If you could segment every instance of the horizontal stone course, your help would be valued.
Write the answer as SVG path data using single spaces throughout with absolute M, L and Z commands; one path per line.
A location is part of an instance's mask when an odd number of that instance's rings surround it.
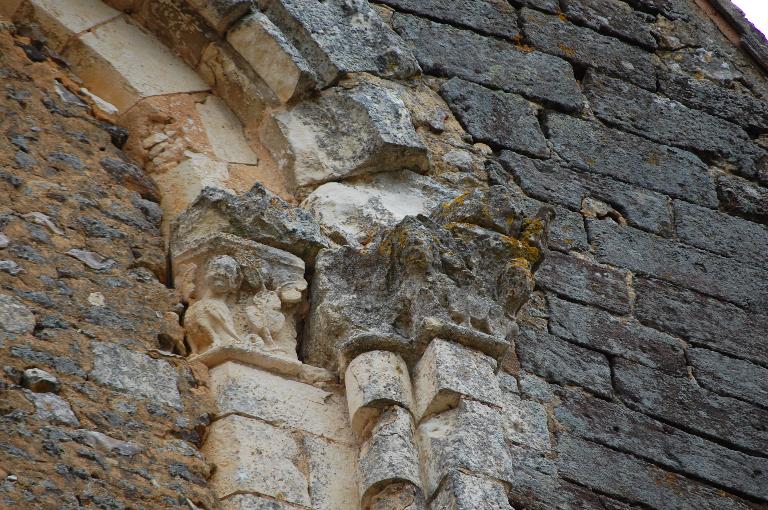
M 572 68 L 567 62 L 556 57 L 535 51 L 525 51 L 508 42 L 485 37 L 475 33 L 405 14 L 396 13 L 392 18 L 394 27 L 414 52 L 424 72 L 441 77 L 457 77 L 493 88 L 521 94 L 532 99 L 540 100 L 567 110 L 581 110 L 583 98 L 574 77 Z
M 657 48 L 656 40 L 653 36 L 653 25 L 654 17 L 632 9 L 629 5 L 621 0 L 564 0 L 562 3 L 564 12 L 567 17 L 577 23 L 597 31 L 606 33 L 652 50 Z
M 617 403 L 605 401 L 574 390 L 558 389 L 559 402 L 554 411 L 555 420 L 571 434 L 632 454 L 683 474 L 689 475 L 752 497 L 768 499 L 768 459 L 752 456 L 730 449 L 697 436 L 672 427 Z
M 768 271 L 748 266 L 720 256 L 685 246 L 675 241 L 662 238 L 632 228 L 619 226 L 610 221 L 592 220 L 587 219 L 587 229 L 590 241 L 594 248 L 596 258 L 601 262 L 625 268 L 641 275 L 660 279 L 728 301 L 757 312 L 768 310 L 768 287 L 764 283 L 768 278 Z
M 505 0 L 381 0 L 382 3 L 404 12 L 410 12 L 450 24 L 461 25 L 479 32 L 509 38 L 514 38 L 520 34 L 518 26 L 516 10 Z
M 742 176 L 753 177 L 758 174 L 758 159 L 765 157 L 765 152 L 754 144 L 744 130 L 737 125 L 704 112 L 689 108 L 678 102 L 642 89 L 625 82 L 590 72 L 585 81 L 585 94 L 596 116 L 608 124 L 658 142 L 691 150 L 715 158 L 719 157 L 735 165 Z
M 696 79 L 681 74 L 665 73 L 660 76 L 659 84 L 661 92 L 673 99 L 682 103 L 691 108 L 697 109 L 728 120 L 745 128 L 768 129 L 768 106 L 765 99 L 761 99 L 739 91 L 719 86 L 708 80 Z
M 536 49 L 555 55 L 570 61 L 577 65 L 590 67 L 625 79 L 649 90 L 656 90 L 656 72 L 651 58 L 652 54 L 614 38 L 600 34 L 590 29 L 577 26 L 562 19 L 558 16 L 549 15 L 527 8 L 522 8 L 521 15 L 523 30 L 527 38 Z
M 529 102 L 517 95 L 491 90 L 476 84 L 454 77 L 441 87 L 440 93 L 462 125 L 475 141 L 487 143 L 493 147 L 501 147 L 540 157 L 549 156 L 549 149 L 538 122 L 536 111 Z
M 676 228 L 676 232 L 680 240 L 687 244 L 737 260 L 743 263 L 763 268 L 768 267 L 768 227 L 755 223 L 730 216 L 711 209 L 705 208 L 679 201 L 674 201 L 673 205 Z
M 558 252 L 550 252 L 537 273 L 537 282 L 540 287 L 577 301 L 598 306 L 620 314 L 627 314 L 630 310 L 630 300 L 629 291 L 626 280 L 627 273 L 622 271 L 596 264 L 582 258 L 562 254 Z
M 618 359 L 613 363 L 614 382 L 618 393 L 623 401 L 630 407 L 640 412 L 680 427 L 751 452 L 759 452 L 764 455 L 768 448 L 768 431 L 765 426 L 768 421 L 768 411 L 729 397 L 721 396 L 701 388 L 691 379 L 674 377 L 640 365 Z
M 604 127 L 600 124 L 557 113 L 551 113 L 546 116 L 546 126 L 555 151 L 571 165 L 579 169 L 606 175 L 622 181 L 708 207 L 716 207 L 718 203 L 714 179 L 708 172 L 706 165 L 695 155 L 679 149 L 654 143 L 635 135 Z
M 667 197 L 660 194 L 617 181 L 609 177 L 592 173 L 572 170 L 554 163 L 528 160 L 507 151 L 501 153 L 501 161 L 514 176 L 525 193 L 539 200 L 556 203 L 577 211 L 581 209 L 585 198 L 596 198 L 607 203 L 619 211 L 630 225 L 663 235 L 671 234 L 672 226 Z
M 748 312 L 734 305 L 657 280 L 636 277 L 634 284 L 636 295 L 635 314 L 641 322 L 682 337 L 695 344 L 709 347 L 717 351 L 768 365 L 768 345 L 765 341 L 765 331 L 768 331 L 768 316 L 757 313 Z
M 646 462 L 594 443 L 569 436 L 561 436 L 558 447 L 559 456 L 557 464 L 561 475 L 566 479 L 611 495 L 654 508 L 694 508 L 704 510 L 747 509 L 751 507 L 748 503 L 722 491 L 664 470 Z
M 693 368 L 693 374 L 699 384 L 708 390 L 750 402 L 768 408 L 768 369 L 744 360 L 732 358 L 710 350 L 701 348 L 688 348 L 687 355 Z
M 532 328 L 523 327 L 516 340 L 516 351 L 523 368 L 543 377 L 548 381 L 560 384 L 573 384 L 578 385 L 606 398 L 610 398 L 612 394 L 611 373 L 607 358 L 603 354 L 575 345 L 551 335 L 545 331 Z
M 751 220 L 763 223 L 768 223 L 768 188 L 760 186 L 755 183 L 734 175 L 722 174 L 717 177 L 717 187 L 722 209 L 728 213 L 744 217 Z
M 640 324 L 632 319 L 615 316 L 602 310 L 567 301 L 551 295 L 548 297 L 550 316 L 549 329 L 553 334 L 588 348 L 620 357 L 654 368 L 678 375 L 686 375 L 686 362 L 681 344 L 674 337 Z

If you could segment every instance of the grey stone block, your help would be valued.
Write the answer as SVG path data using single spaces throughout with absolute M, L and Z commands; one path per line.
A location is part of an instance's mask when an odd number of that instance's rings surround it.
M 584 259 L 562 254 L 558 252 L 550 252 L 545 260 L 537 276 L 538 284 L 543 288 L 577 301 L 594 305 L 622 314 L 627 314 L 630 310 L 630 300 L 626 277 L 626 272 L 596 264 Z
M 641 275 L 657 278 L 731 302 L 758 312 L 768 310 L 768 271 L 745 265 L 723 257 L 685 246 L 675 241 L 662 238 L 632 228 L 622 227 L 610 221 L 587 220 L 587 231 L 597 259 L 605 263 L 623 267 Z
M 768 103 L 763 99 L 735 90 L 719 86 L 709 80 L 695 79 L 683 74 L 671 73 L 665 73 L 660 76 L 659 84 L 661 92 L 673 99 L 682 103 L 691 108 L 698 109 L 733 122 L 745 128 L 768 129 Z
M 583 98 L 574 78 L 571 66 L 563 60 L 537 51 L 523 51 L 511 43 L 484 37 L 478 34 L 405 14 L 396 13 L 393 17 L 393 26 L 413 50 L 425 73 L 443 77 L 458 77 L 493 88 L 521 94 L 532 99 L 540 100 L 567 110 L 581 110 Z
M 673 203 L 677 237 L 685 243 L 752 265 L 763 268 L 768 267 L 768 227 L 724 214 L 718 211 L 679 201 Z
M 691 379 L 674 377 L 649 368 L 619 359 L 613 363 L 615 388 L 626 404 L 637 411 L 701 434 L 751 452 L 764 453 L 768 448 L 768 433 L 765 429 L 765 425 L 768 421 L 768 411 L 729 397 L 721 396 L 701 388 Z
M 621 318 L 599 309 L 570 302 L 551 295 L 548 298 L 550 310 L 549 328 L 553 334 L 588 348 L 620 357 L 654 368 L 678 375 L 686 375 L 686 362 L 681 344 L 672 336 L 642 325 L 631 319 Z
M 529 102 L 517 95 L 491 90 L 476 84 L 454 77 L 441 87 L 440 93 L 462 125 L 475 141 L 483 142 L 495 147 L 501 147 L 540 157 L 549 156 L 549 149 L 540 127 L 536 112 Z
M 768 369 L 744 360 L 732 358 L 707 349 L 697 348 L 689 348 L 687 352 L 688 359 L 693 367 L 693 374 L 699 384 L 708 390 L 750 402 L 768 408 Z
M 136 395 L 166 404 L 177 409 L 183 409 L 177 383 L 177 376 L 172 366 L 166 361 L 151 358 L 145 354 L 127 349 L 118 345 L 104 342 L 91 342 L 91 348 L 93 355 L 93 368 L 89 374 L 89 378 L 98 383 L 109 386 L 119 391 Z
M 512 39 L 520 34 L 517 21 L 517 11 L 505 0 L 380 0 L 385 4 L 404 12 L 410 12 L 454 25 L 461 25 L 473 30 L 483 33 Z
M 610 176 L 618 180 L 706 206 L 715 208 L 718 203 L 714 179 L 708 172 L 706 165 L 695 155 L 679 149 L 651 142 L 641 137 L 604 127 L 597 122 L 589 122 L 561 114 L 553 113 L 546 116 L 546 126 L 555 151 L 572 166 L 584 170 Z
M 735 124 L 701 111 L 691 109 L 678 102 L 615 79 L 589 73 L 585 83 L 585 93 L 596 116 L 611 125 L 658 142 L 695 151 L 711 158 L 722 158 L 736 166 L 742 175 L 752 178 L 758 174 L 759 160 L 765 157 L 765 152 L 754 144 L 744 130 Z
M 717 177 L 718 194 L 723 210 L 733 214 L 764 223 L 768 223 L 768 189 L 740 177 L 728 174 L 723 174 Z
M 558 467 L 562 476 L 579 484 L 595 489 L 600 492 L 614 495 L 631 502 L 640 503 L 655 508 L 694 508 L 702 510 L 749 509 L 750 504 L 722 491 L 659 468 L 654 465 L 625 454 L 620 453 L 600 445 L 569 436 L 561 436 L 558 447 Z
M 594 30 L 604 33 L 635 43 L 652 50 L 656 49 L 657 43 L 652 33 L 654 17 L 634 10 L 626 3 L 619 0 L 564 0 L 562 3 L 564 12 L 567 17 Z
M 366 0 L 325 0 L 321 9 L 314 0 L 256 0 L 257 5 L 281 30 L 310 63 L 325 85 L 333 84 L 343 73 L 366 72 L 389 78 L 407 78 L 419 72 L 419 67 L 412 53 L 404 46 L 403 42 L 381 19 Z
M 606 36 L 589 29 L 577 26 L 562 19 L 558 16 L 548 15 L 531 9 L 523 8 L 521 12 L 524 33 L 536 49 L 555 55 L 570 61 L 577 65 L 590 67 L 623 78 L 649 90 L 656 90 L 656 72 L 651 58 L 652 54 L 612 37 Z
M 768 495 L 768 459 L 747 455 L 670 426 L 618 404 L 589 396 L 579 391 L 560 389 L 556 392 L 560 400 L 554 411 L 556 420 L 571 434 L 632 454 L 683 474 L 693 476 L 753 497 L 766 499 Z
M 607 358 L 602 354 L 577 346 L 551 335 L 545 331 L 527 327 L 522 329 L 516 340 L 516 350 L 523 368 L 543 377 L 548 381 L 560 384 L 574 384 L 585 388 L 603 397 L 610 398 L 612 394 L 611 373 Z
M 494 480 L 472 476 L 457 471 L 449 474 L 437 495 L 430 505 L 431 510 L 513 510 L 507 499 L 504 485 Z
M 605 202 L 617 209 L 630 225 L 646 230 L 668 236 L 672 231 L 672 220 L 669 213 L 668 198 L 660 194 L 617 181 L 612 178 L 581 171 L 575 171 L 550 162 L 527 161 L 505 150 L 501 156 L 501 162 L 512 173 L 525 193 L 539 200 L 561 204 L 571 209 L 579 211 L 585 198 L 593 197 Z
M 768 365 L 768 345 L 765 341 L 765 333 L 768 329 L 768 316 L 757 313 L 751 313 L 729 303 L 724 302 L 656 280 L 637 278 L 635 282 L 636 299 L 635 314 L 641 322 L 685 338 L 690 342 L 709 347 L 721 352 Z

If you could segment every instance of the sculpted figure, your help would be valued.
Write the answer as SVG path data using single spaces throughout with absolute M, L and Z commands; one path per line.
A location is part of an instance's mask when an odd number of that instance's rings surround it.
M 198 354 L 212 347 L 233 344 L 241 341 L 240 336 L 236 330 L 229 302 L 240 286 L 242 278 L 239 266 L 232 257 L 224 255 L 211 258 L 206 265 L 203 282 L 202 294 L 200 298 L 190 306 L 185 315 L 185 325 L 187 333 L 187 339 L 190 346 L 190 354 Z
M 276 291 L 264 289 L 254 296 L 251 305 L 246 308 L 246 315 L 250 324 L 250 328 L 254 335 L 250 336 L 249 340 L 262 344 L 266 350 L 292 358 L 296 358 L 297 333 L 295 324 L 297 317 L 302 311 L 297 309 L 302 305 L 302 293 L 307 287 L 307 282 L 302 279 L 285 284 Z

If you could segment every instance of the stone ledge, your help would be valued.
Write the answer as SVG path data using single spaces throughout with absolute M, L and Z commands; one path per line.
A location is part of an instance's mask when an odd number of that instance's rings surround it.
M 210 368 L 214 367 L 229 361 L 233 361 L 253 366 L 267 370 L 273 373 L 285 376 L 311 384 L 323 382 L 337 383 L 337 378 L 333 373 L 324 369 L 305 364 L 298 361 L 278 356 L 265 352 L 258 347 L 244 344 L 215 347 L 189 358 L 189 362 L 199 362 Z

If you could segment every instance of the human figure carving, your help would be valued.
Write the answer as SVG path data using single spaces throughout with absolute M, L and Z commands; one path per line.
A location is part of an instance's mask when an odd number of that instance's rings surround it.
M 238 264 L 232 257 L 224 255 L 211 258 L 206 265 L 203 282 L 202 297 L 189 307 L 185 316 L 185 325 L 187 333 L 187 339 L 190 346 L 190 354 L 198 354 L 212 347 L 234 344 L 242 341 L 236 330 L 229 302 L 239 288 L 242 280 L 241 272 Z

